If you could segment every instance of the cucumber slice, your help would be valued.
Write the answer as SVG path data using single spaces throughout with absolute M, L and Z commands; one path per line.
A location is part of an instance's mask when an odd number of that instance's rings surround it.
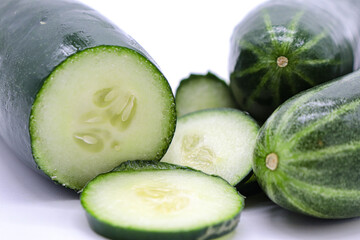
M 33 154 L 37 164 L 48 176 L 66 186 L 75 189 L 81 189 L 87 182 L 100 173 L 109 171 L 124 161 L 138 159 L 160 159 L 165 152 L 170 141 L 175 123 L 172 95 L 165 79 L 155 66 L 144 57 L 133 50 L 121 47 L 109 46 L 101 46 L 77 53 L 62 63 L 46 80 L 33 105 L 30 123 L 30 130 Z
M 222 108 L 220 107 L 235 108 L 237 106 L 229 87 L 226 83 L 215 75 L 209 72 L 205 75 L 200 75 L 192 74 L 187 78 L 182 80 L 176 92 L 175 98 L 176 104 L 176 109 L 178 117 L 184 115 L 188 113 L 193 112 L 200 110 L 212 108 Z
M 90 182 L 84 189 L 81 195 L 81 203 L 87 213 L 88 220 L 92 229 L 103 236 L 113 239 L 132 240 L 143 239 L 162 240 L 210 239 L 222 236 L 235 229 L 239 221 L 240 213 L 244 206 L 244 199 L 236 190 L 221 178 L 207 175 L 201 172 L 185 169 L 170 169 L 166 170 L 154 169 L 140 170 L 111 172 L 100 175 Z
M 252 157 L 252 153 L 255 146 L 256 136 L 259 128 L 256 122 L 250 117 L 239 110 L 223 108 L 221 109 L 214 109 L 204 110 L 188 114 L 178 119 L 177 126 L 173 140 L 167 152 L 161 161 L 191 167 L 202 171 L 206 173 L 220 176 L 229 182 L 230 184 L 235 185 L 248 175 L 251 170 Z

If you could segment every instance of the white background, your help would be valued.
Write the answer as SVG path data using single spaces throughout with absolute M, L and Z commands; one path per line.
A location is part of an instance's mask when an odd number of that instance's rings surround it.
M 227 67 L 229 48 L 229 40 L 234 27 L 246 14 L 264 0 L 233 0 L 201 1 L 197 0 L 167 1 L 147 1 L 131 0 L 126 1 L 104 0 L 81 0 L 105 15 L 138 41 L 150 54 L 155 59 L 175 91 L 180 79 L 187 77 L 191 73 L 205 73 L 210 69 L 228 82 L 228 71 Z M 97 235 L 88 227 L 84 212 L 80 204 L 78 195 L 57 185 L 38 175 L 21 163 L 7 148 L 0 139 L 0 239 L 36 239 L 40 240 L 65 239 L 104 239 Z M 228 239 L 331 239 L 360 239 L 360 219 L 338 220 L 320 220 L 291 213 L 273 204 L 262 195 L 246 198 L 246 207 L 242 214 L 240 223 L 236 231 Z

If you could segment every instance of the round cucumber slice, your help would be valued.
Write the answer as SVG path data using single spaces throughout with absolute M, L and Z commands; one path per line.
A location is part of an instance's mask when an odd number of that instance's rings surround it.
M 161 161 L 186 166 L 200 170 L 206 173 L 220 176 L 229 182 L 230 184 L 235 185 L 248 175 L 251 170 L 252 156 L 253 150 L 255 146 L 256 136 L 259 128 L 256 122 L 246 114 L 238 110 L 223 108 L 221 109 L 214 109 L 204 110 L 192 113 L 179 118 L 174 138 L 167 152 Z
M 225 235 L 235 229 L 239 221 L 240 213 L 244 206 L 244 198 L 237 193 L 236 189 L 219 177 L 207 175 L 202 172 L 184 169 L 154 170 L 139 170 L 112 172 L 100 175 L 90 182 L 84 189 L 81 195 L 81 202 L 87 213 L 89 223 L 93 230 L 106 237 L 113 239 L 131 240 L 144 239 L 182 240 L 191 239 L 211 239 Z
M 181 81 L 175 95 L 176 107 L 177 116 L 179 117 L 186 114 L 197 111 L 205 109 L 226 107 L 227 108 L 236 108 L 237 105 L 229 87 L 226 82 L 219 78 L 215 75 L 209 72 L 205 75 L 192 74 L 187 78 Z
M 138 159 L 160 159 L 167 149 L 173 135 L 176 121 L 173 96 L 170 88 L 165 78 L 153 64 L 139 53 L 123 47 L 107 46 L 101 46 L 82 51 L 69 58 L 56 68 L 46 80 L 37 96 L 32 109 L 30 127 L 33 154 L 36 162 L 41 169 L 54 180 L 70 188 L 81 189 L 90 180 L 101 173 L 109 171 L 124 161 Z

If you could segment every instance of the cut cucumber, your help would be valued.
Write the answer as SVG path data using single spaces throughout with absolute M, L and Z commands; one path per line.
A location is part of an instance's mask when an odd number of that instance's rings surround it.
M 229 182 L 230 184 L 235 185 L 248 175 L 251 170 L 252 155 L 255 144 L 258 127 L 257 123 L 250 117 L 239 110 L 222 108 L 223 109 L 216 109 L 204 110 L 191 113 L 179 118 L 173 140 L 167 152 L 161 161 L 191 167 L 202 171 L 206 173 L 220 176 Z
M 239 221 L 240 213 L 244 206 L 244 198 L 238 194 L 236 190 L 221 178 L 207 175 L 201 172 L 185 169 L 169 169 L 165 170 L 153 169 L 142 170 L 138 168 L 133 170 L 106 173 L 98 176 L 87 185 L 81 195 L 81 202 L 87 213 L 89 223 L 93 230 L 102 235 L 111 239 L 134 240 L 150 239 L 155 240 L 174 240 L 211 239 L 225 235 L 235 229 Z
M 163 89 L 167 89 L 165 82 L 157 81 L 163 77 L 151 63 L 139 54 L 132 50 L 116 47 L 98 47 L 81 52 L 69 58 L 56 69 L 45 82 L 34 103 L 31 116 L 30 127 L 33 153 L 38 166 L 52 178 L 67 186 L 79 189 L 88 181 L 100 173 L 109 171 L 122 162 L 131 159 L 160 159 L 170 140 L 163 136 L 169 136 L 169 127 L 173 121 L 171 114 L 164 114 L 165 109 L 171 109 L 171 95 L 162 93 Z
M 25 0 L 2 0 L 0 4 L 0 32 L 7 32 L 0 35 L 0 103 L 3 107 L 0 111 L 0 135 L 18 156 L 22 160 L 36 169 L 40 168 L 53 180 L 67 187 L 79 190 L 91 179 L 100 173 L 109 171 L 124 161 L 138 159 L 160 159 L 167 150 L 175 130 L 176 118 L 174 99 L 170 86 L 151 58 L 132 38 L 91 8 L 77 2 L 61 0 L 34 0 L 30 2 Z
M 209 72 L 205 75 L 200 75 L 192 74 L 187 78 L 182 80 L 178 88 L 177 89 L 175 97 L 176 101 L 176 109 L 178 117 L 184 115 L 188 113 L 210 108 L 219 108 L 223 107 L 234 108 L 237 106 L 229 87 L 226 83 L 215 75 Z

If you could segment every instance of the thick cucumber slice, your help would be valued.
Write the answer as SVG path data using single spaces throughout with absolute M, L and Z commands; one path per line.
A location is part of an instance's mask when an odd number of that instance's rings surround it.
M 159 159 L 165 152 L 171 139 L 175 123 L 175 115 L 173 107 L 173 97 L 165 79 L 155 66 L 144 57 L 135 51 L 122 47 L 102 46 L 80 52 L 67 59 L 47 78 L 33 105 L 30 124 L 33 152 L 37 165 L 54 180 L 70 188 L 81 189 L 87 182 L 100 173 L 109 171 L 125 160 L 140 159 Z
M 174 138 L 167 152 L 161 161 L 191 167 L 202 171 L 206 173 L 220 176 L 229 182 L 230 184 L 235 185 L 243 179 L 251 171 L 252 153 L 255 146 L 256 137 L 258 130 L 258 125 L 252 118 L 240 111 L 233 109 L 214 109 L 198 111 L 184 116 L 178 119 L 177 127 L 175 133 Z
M 241 211 L 244 206 L 244 198 L 238 194 L 234 188 L 221 178 L 207 175 L 201 172 L 183 169 L 160 170 L 156 169 L 141 170 L 119 172 L 112 172 L 100 175 L 90 182 L 84 189 L 81 195 L 81 202 L 86 211 L 90 226 L 99 234 L 112 239 L 132 240 L 143 239 L 162 240 L 210 239 L 224 235 L 234 230 L 238 223 Z
M 229 87 L 226 83 L 215 75 L 209 72 L 205 75 L 200 75 L 192 74 L 187 78 L 182 80 L 176 92 L 176 109 L 178 117 L 184 115 L 188 113 L 210 108 L 219 108 L 223 107 L 234 108 L 237 106 Z

